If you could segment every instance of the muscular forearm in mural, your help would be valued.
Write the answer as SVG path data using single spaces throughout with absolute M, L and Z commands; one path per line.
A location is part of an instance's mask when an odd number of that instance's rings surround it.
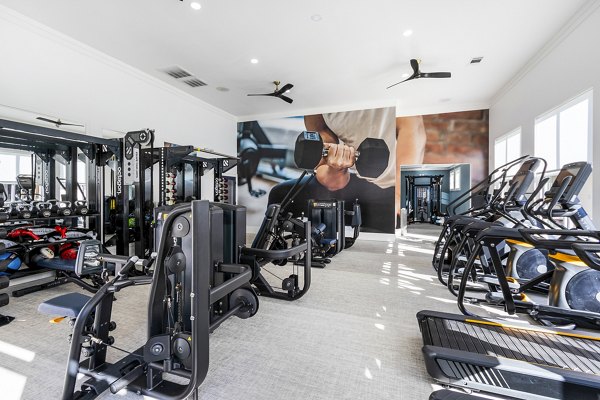
M 399 207 L 401 194 L 400 175 L 400 170 L 402 165 L 411 165 L 420 164 L 423 162 L 426 140 L 426 133 L 422 116 L 414 116 L 412 117 L 398 117 L 396 120 L 396 130 L 397 134 L 396 149 L 396 212 L 399 213 Z
M 346 145 L 340 144 L 337 136 L 326 124 L 321 114 L 315 115 L 305 116 L 305 125 L 307 130 L 318 132 L 322 138 L 326 148 L 328 149 L 328 156 L 322 159 L 320 163 L 317 167 L 315 176 L 318 182 L 329 190 L 333 191 L 343 189 L 348 183 L 350 179 L 349 168 L 354 165 L 355 157 L 355 149 Z

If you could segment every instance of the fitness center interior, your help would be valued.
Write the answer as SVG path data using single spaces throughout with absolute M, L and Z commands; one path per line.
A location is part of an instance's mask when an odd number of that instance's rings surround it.
M 600 400 L 600 175 L 593 170 L 600 157 L 599 125 L 600 49 L 600 0 L 460 0 L 302 1 L 180 0 L 75 2 L 66 0 L 0 0 L 0 399 L 367 399 L 481 400 L 485 399 Z

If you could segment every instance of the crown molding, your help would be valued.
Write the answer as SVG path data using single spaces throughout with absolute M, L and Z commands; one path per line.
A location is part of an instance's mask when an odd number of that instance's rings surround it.
M 517 73 L 492 96 L 491 101 L 491 106 L 496 104 L 507 94 L 544 59 L 590 16 L 600 7 L 600 1 L 596 0 L 589 0 L 581 6 L 569 20 Z

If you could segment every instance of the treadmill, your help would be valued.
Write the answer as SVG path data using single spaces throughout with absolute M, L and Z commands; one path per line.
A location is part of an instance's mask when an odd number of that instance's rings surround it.
M 424 343 L 423 351 L 428 373 L 442 384 L 522 399 L 553 399 L 600 400 L 600 334 L 592 331 L 573 330 L 502 322 L 485 318 L 430 311 L 420 311 L 417 316 Z M 600 259 L 596 255 L 600 250 L 600 244 L 573 244 L 573 249 L 579 258 L 594 269 L 600 269 Z

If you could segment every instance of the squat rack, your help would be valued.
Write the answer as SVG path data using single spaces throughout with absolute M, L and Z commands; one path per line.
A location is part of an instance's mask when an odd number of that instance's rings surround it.
M 35 156 L 34 170 L 32 174 L 34 185 L 41 183 L 43 200 L 48 200 L 56 197 L 56 160 L 66 165 L 66 174 L 64 183 L 65 201 L 77 201 L 77 193 L 79 189 L 77 179 L 77 164 L 80 149 L 87 167 L 87 192 L 86 197 L 90 211 L 88 215 L 88 228 L 97 232 L 99 236 L 103 237 L 102 215 L 103 211 L 103 168 L 107 160 L 114 155 L 119 156 L 122 145 L 120 139 L 107 139 L 19 122 L 0 119 L 0 148 L 5 148 L 32 152 Z M 58 217 L 45 218 L 19 219 L 21 221 L 33 222 L 59 219 Z M 68 220 L 73 224 L 81 215 L 61 216 L 60 219 Z
M 1 224 L 5 228 L 17 228 L 23 225 L 53 225 L 60 221 L 67 226 L 76 227 L 81 219 L 86 228 L 96 233 L 99 238 L 104 238 L 103 214 L 104 168 L 108 159 L 115 155 L 119 155 L 121 150 L 121 141 L 117 139 L 107 139 L 66 131 L 2 119 L 0 119 L 0 148 L 26 151 L 33 154 L 32 171 L 33 200 L 35 200 L 35 189 L 41 186 L 40 198 L 44 201 L 55 199 L 72 202 L 76 201 L 80 187 L 77 181 L 78 161 L 83 161 L 86 165 L 86 189 L 84 193 L 89 211 L 86 215 L 53 215 L 48 217 L 36 216 L 29 218 L 11 217 Z M 52 286 L 67 282 L 69 278 L 60 271 L 42 268 L 42 269 L 20 271 L 10 276 L 13 296 L 18 296 Z M 65 165 L 65 176 L 63 182 L 59 182 L 57 175 L 57 163 Z M 57 182 L 64 191 L 64 198 L 58 199 Z M 35 279 L 31 280 L 29 276 L 35 274 Z M 41 282 L 53 278 L 51 282 Z M 29 262 L 27 253 L 24 258 Z

